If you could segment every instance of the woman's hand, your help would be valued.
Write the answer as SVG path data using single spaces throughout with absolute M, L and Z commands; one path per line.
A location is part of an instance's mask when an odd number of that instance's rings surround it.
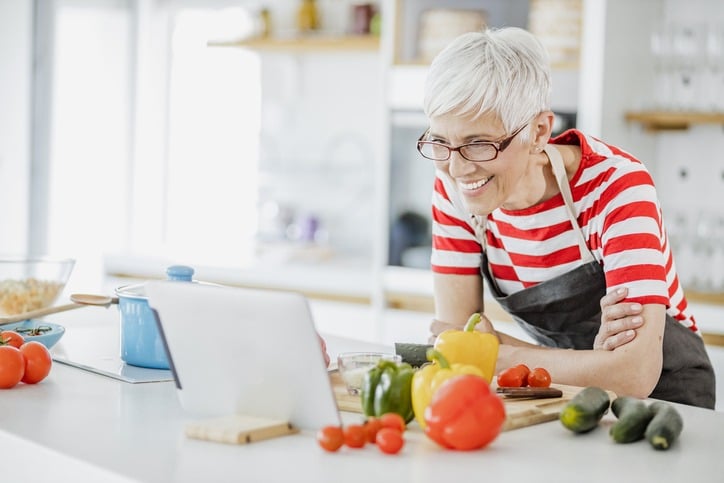
M 326 342 L 325 341 L 322 337 L 318 335 L 318 337 L 322 351 L 324 358 L 326 367 L 327 366 L 328 367 L 330 363 L 330 357 L 327 352 Z
M 430 344 L 434 344 L 436 339 L 439 334 L 448 329 L 462 330 L 465 324 L 464 320 L 462 325 L 457 325 L 435 319 L 432 320 L 430 327 L 431 334 L 428 340 Z M 475 330 L 481 332 L 486 332 L 497 336 L 497 334 L 490 320 L 485 315 L 481 313 L 481 321 L 475 326 Z
M 628 290 L 624 287 L 605 295 L 600 301 L 601 309 L 601 325 L 594 341 L 593 349 L 604 350 L 612 350 L 624 345 L 634 339 L 636 335 L 636 329 L 643 325 L 642 308 L 641 304 L 635 303 L 619 303 L 627 297 Z

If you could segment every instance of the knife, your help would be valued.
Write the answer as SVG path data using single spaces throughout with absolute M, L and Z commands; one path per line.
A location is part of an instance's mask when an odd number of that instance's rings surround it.
M 545 388 L 539 387 L 497 387 L 496 392 L 506 398 L 529 398 L 533 399 L 544 398 L 557 398 L 562 397 L 563 393 L 560 389 L 549 387 Z

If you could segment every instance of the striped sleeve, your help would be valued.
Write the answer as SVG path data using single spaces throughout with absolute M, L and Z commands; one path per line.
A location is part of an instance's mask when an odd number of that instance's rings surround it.
M 468 221 L 469 215 L 463 206 L 459 206 L 451 200 L 455 199 L 448 194 L 455 189 L 452 181 L 438 172 L 435 179 L 432 203 L 432 246 L 431 267 L 433 272 L 445 274 L 476 275 L 480 273 L 481 255 L 481 246 L 475 235 L 475 231 Z
M 666 242 L 662 224 L 661 213 L 652 179 L 640 163 L 627 163 L 621 165 L 612 173 L 599 197 L 600 209 L 603 215 L 602 223 L 601 242 L 603 250 L 603 265 L 606 278 L 607 289 L 611 291 L 624 286 L 629 289 L 629 300 L 644 303 L 656 303 L 670 307 L 670 300 L 667 279 L 667 261 L 664 248 Z

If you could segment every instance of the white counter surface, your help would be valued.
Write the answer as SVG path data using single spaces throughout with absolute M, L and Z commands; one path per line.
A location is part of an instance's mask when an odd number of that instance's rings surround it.
M 427 439 L 413 423 L 406 433 L 406 445 L 398 456 L 383 455 L 373 446 L 328 455 L 317 446 L 312 431 L 242 446 L 217 444 L 186 439 L 182 433 L 186 417 L 177 401 L 175 387 L 171 382 L 131 384 L 56 363 L 48 379 L 35 386 L 22 385 L 0 392 L 0 453 L 6 463 L 2 471 L 2 481 L 122 481 L 126 479 L 148 482 L 275 481 L 303 481 L 326 482 L 359 481 L 429 482 L 454 481 L 672 481 L 721 481 L 724 470 L 720 449 L 724 434 L 724 413 L 679 406 L 686 426 L 680 440 L 669 452 L 656 452 L 645 441 L 622 446 L 612 442 L 606 430 L 614 418 L 607 414 L 600 428 L 586 435 L 573 435 L 555 421 L 504 433 L 485 450 L 470 452 L 445 451 Z M 69 332 L 96 324 L 117 329 L 117 310 L 89 308 L 52 316 L 52 321 L 64 324 Z M 376 346 L 332 335 L 328 337 L 330 353 Z M 314 311 L 319 327 L 335 327 L 337 320 L 321 320 L 332 312 Z M 343 414 L 345 421 L 361 421 L 361 415 Z M 405 329 L 389 334 L 391 338 L 399 337 Z

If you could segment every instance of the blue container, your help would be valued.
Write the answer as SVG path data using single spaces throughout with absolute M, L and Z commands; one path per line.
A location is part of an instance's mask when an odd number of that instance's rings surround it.
M 121 359 L 128 364 L 140 367 L 158 369 L 169 369 L 168 358 L 158 330 L 154 315 L 148 303 L 145 291 L 145 283 L 120 287 L 115 292 L 118 297 L 120 316 L 120 341 Z M 166 272 L 169 280 L 175 280 L 183 282 L 192 282 L 194 270 L 190 267 L 177 265 L 168 267 Z

